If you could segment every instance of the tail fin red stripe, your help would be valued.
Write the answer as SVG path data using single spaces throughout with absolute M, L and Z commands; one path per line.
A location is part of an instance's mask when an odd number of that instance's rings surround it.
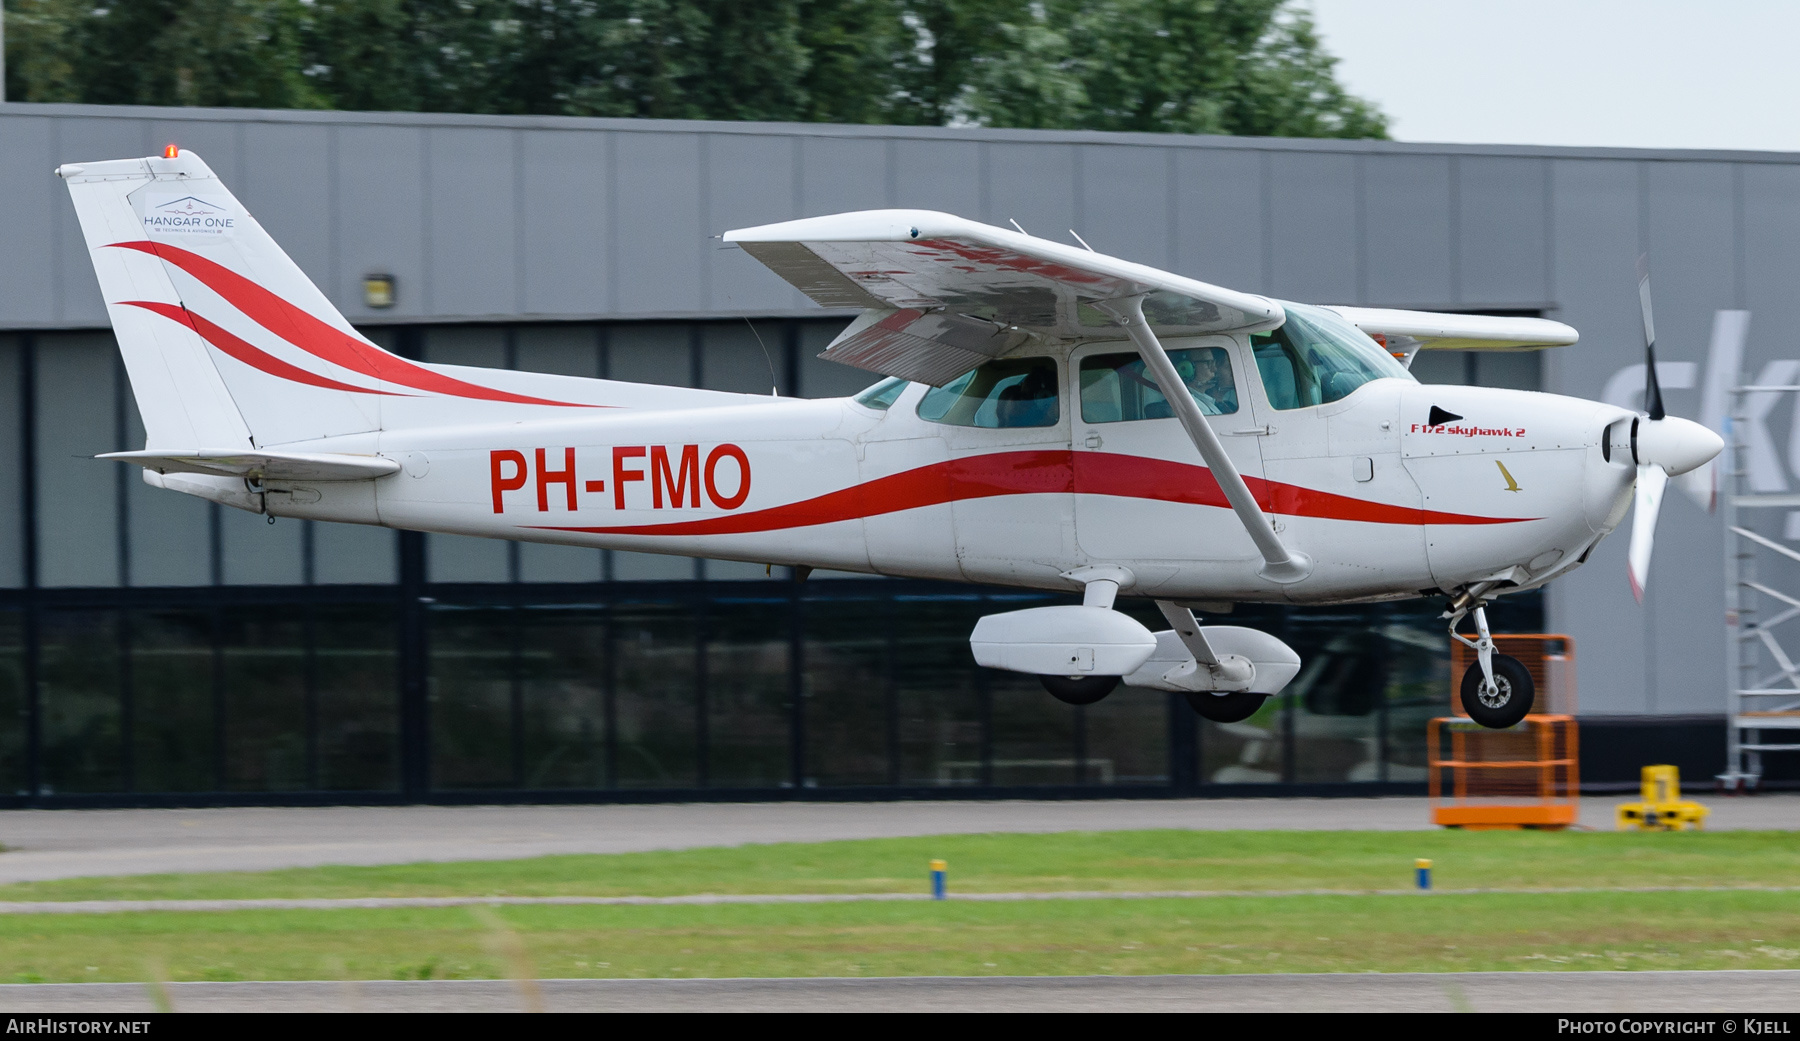
M 460 397 L 511 403 L 567 407 L 598 407 L 584 404 L 531 397 L 467 383 L 414 364 L 352 337 L 245 277 L 213 261 L 179 247 L 146 241 L 114 243 L 110 245 L 151 254 L 184 270 L 214 290 L 254 321 L 306 352 L 341 367 L 375 378 L 414 389 Z
M 121 305 L 142 308 L 188 326 L 209 343 L 231 357 L 266 373 L 295 382 L 337 391 L 398 396 L 393 392 L 350 385 L 302 369 L 265 352 L 206 319 L 178 305 L 146 301 L 120 301 Z

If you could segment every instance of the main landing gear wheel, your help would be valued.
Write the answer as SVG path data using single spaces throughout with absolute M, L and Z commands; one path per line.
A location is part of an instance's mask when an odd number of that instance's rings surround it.
M 1491 664 L 1496 688 L 1494 692 L 1483 694 L 1483 676 L 1479 662 L 1471 663 L 1461 680 L 1460 697 L 1462 706 L 1472 720 L 1486 728 L 1503 729 L 1516 725 L 1530 712 L 1534 699 L 1534 684 L 1529 671 L 1518 659 L 1498 653 L 1492 655 Z
M 1104 698 L 1116 688 L 1120 681 L 1119 676 L 1098 676 L 1072 677 L 1045 675 L 1039 677 L 1045 689 L 1060 702 L 1072 705 L 1087 705 L 1096 703 Z
M 1213 722 L 1226 723 L 1240 722 L 1254 715 L 1263 705 L 1270 695 L 1253 692 L 1235 692 L 1220 694 L 1205 692 L 1188 692 L 1183 695 L 1194 712 L 1203 718 Z

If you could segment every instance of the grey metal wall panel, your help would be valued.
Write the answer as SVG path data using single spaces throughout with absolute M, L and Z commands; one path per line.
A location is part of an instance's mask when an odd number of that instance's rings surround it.
M 331 132 L 326 126 L 252 123 L 243 127 L 243 172 L 227 185 L 295 262 L 322 289 L 340 291 L 332 296 L 342 309 L 342 288 L 335 271 L 336 256 L 333 250 Z
M 997 142 L 987 145 L 986 188 L 991 224 L 1010 228 L 1009 219 L 1018 222 L 1029 234 L 1066 240 L 1066 229 L 1082 223 L 1075 184 L 1075 147 L 1063 144 Z
M 800 157 L 798 210 L 804 216 L 816 216 L 860 209 L 885 207 L 895 204 L 889 190 L 889 167 L 887 143 L 879 139 L 847 139 L 802 137 L 800 143 Z
M 304 522 L 290 519 L 269 524 L 264 516 L 226 507 L 220 517 L 222 579 L 228 585 L 296 585 L 304 582 L 304 553 L 303 548 Z
M 1598 398 L 1609 377 L 1621 367 L 1641 360 L 1641 338 L 1632 266 L 1639 247 L 1638 164 L 1629 161 L 1571 160 L 1557 162 L 1553 169 L 1557 319 L 1573 324 L 1581 333 L 1581 343 L 1560 353 L 1560 392 Z M 1576 637 L 1579 697 L 1583 713 L 1639 713 L 1646 710 L 1645 616 L 1633 599 L 1625 577 L 1626 532 L 1603 541 L 1582 568 L 1551 585 L 1549 593 L 1549 626 Z M 1652 575 L 1658 592 L 1664 584 L 1660 575 Z
M 614 135 L 618 223 L 613 236 L 618 296 L 614 305 L 619 313 L 648 315 L 695 313 L 703 308 L 699 285 L 702 255 L 710 233 L 703 222 L 698 139 L 692 134 L 626 133 Z
M 21 323 L 51 323 L 56 317 L 55 256 L 51 250 L 59 223 L 72 210 L 61 180 L 54 175 L 53 140 L 58 125 L 51 119 L 0 115 L 0 186 L 4 186 L 6 205 L 6 274 L 0 277 L 0 314 Z
M 609 135 L 526 130 L 521 137 L 522 162 L 520 210 L 525 247 L 519 259 L 522 282 L 522 312 L 527 315 L 572 315 L 605 313 L 613 308 L 610 280 L 612 196 L 608 168 Z
M 472 128 L 433 128 L 427 133 L 425 161 L 428 170 L 426 282 L 425 306 L 432 311 L 450 311 L 467 315 L 511 315 L 516 313 L 517 243 L 516 131 Z
M 1167 269 L 1173 262 L 1173 226 L 1169 215 L 1172 177 L 1169 150 L 1152 148 L 1111 148 L 1087 145 L 1078 148 L 1081 224 L 1073 228 L 1097 250 L 1140 263 Z
M 1268 160 L 1272 204 L 1270 247 L 1272 262 L 1270 292 L 1301 301 L 1357 303 L 1358 247 L 1354 157 L 1345 154 L 1271 153 Z
M 0 587 L 15 587 L 23 585 L 25 580 L 24 519 L 19 505 L 23 500 L 23 469 L 15 465 L 0 466 L 0 502 L 8 506 L 0 511 Z M 25 388 L 20 386 L 22 345 L 18 336 L 0 335 L 0 459 L 15 460 L 22 458 L 21 422 Z
M 1364 235 L 1362 266 L 1367 303 L 1386 306 L 1415 306 L 1422 302 L 1452 300 L 1451 183 L 1451 159 L 1441 156 L 1365 156 L 1360 159 Z
M 895 204 L 899 207 L 938 210 L 975 220 L 986 220 L 982 196 L 982 143 L 970 141 L 928 141 L 906 140 L 895 142 L 892 148 Z
M 55 273 L 59 284 L 57 321 L 72 327 L 102 328 L 107 325 L 104 305 L 74 210 L 58 180 L 59 201 L 55 211 L 59 226 L 56 243 Z M 63 163 L 143 156 L 150 153 L 148 127 L 142 119 L 104 118 L 61 121 L 56 134 L 57 153 L 48 165 L 51 169 Z
M 335 129 L 336 236 L 340 258 L 336 266 L 337 285 L 325 289 L 352 321 L 420 316 L 428 313 L 425 300 L 424 223 L 425 167 L 422 129 L 348 125 Z M 396 300 L 393 307 L 379 310 L 364 307 L 360 279 L 370 273 L 386 273 L 396 277 Z
M 1259 151 L 1181 149 L 1175 154 L 1175 212 L 1172 217 L 1178 232 L 1174 264 L 1177 273 L 1240 290 L 1259 292 L 1266 291 L 1264 274 L 1266 251 L 1263 199 L 1264 195 L 1263 156 Z
M 144 483 L 142 469 L 122 463 L 113 463 L 123 472 L 126 503 L 128 568 L 123 584 L 142 587 L 197 586 L 213 583 L 212 513 L 221 507 L 202 499 L 157 488 Z M 125 395 L 126 423 L 124 444 L 131 448 L 147 447 L 143 425 L 132 395 Z
M 1516 304 L 1529 306 L 1543 303 L 1549 295 L 1546 274 L 1547 182 L 1544 160 L 1526 158 L 1461 156 L 1456 159 L 1458 209 L 1457 216 L 1459 300 L 1479 306 Z
M 36 475 L 38 510 L 40 584 L 53 587 L 110 586 L 119 584 L 117 465 L 93 460 L 93 455 L 120 449 L 114 396 L 119 357 L 110 334 L 75 333 L 40 336 L 36 360 Z
M 804 306 L 804 297 L 771 271 L 738 248 L 713 237 L 730 230 L 784 221 L 805 215 L 795 212 L 797 181 L 792 138 L 776 136 L 722 135 L 705 140 L 707 225 L 704 229 L 708 310 L 743 313 L 796 310 Z

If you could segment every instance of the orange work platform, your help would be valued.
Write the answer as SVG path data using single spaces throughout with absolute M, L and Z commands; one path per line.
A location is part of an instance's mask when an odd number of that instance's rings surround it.
M 1533 714 L 1509 730 L 1487 730 L 1465 717 L 1441 717 L 1431 720 L 1428 733 L 1429 791 L 1434 825 L 1475 830 L 1500 829 L 1561 829 L 1577 823 L 1579 790 L 1577 722 L 1569 715 Z

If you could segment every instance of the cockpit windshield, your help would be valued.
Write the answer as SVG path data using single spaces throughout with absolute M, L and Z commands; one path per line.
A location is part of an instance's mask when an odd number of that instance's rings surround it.
M 1414 379 L 1403 365 L 1353 324 L 1329 310 L 1283 302 L 1288 318 L 1280 328 L 1250 336 L 1252 349 L 1268 399 L 1275 409 L 1296 409 L 1340 400 L 1367 382 L 1383 378 Z

